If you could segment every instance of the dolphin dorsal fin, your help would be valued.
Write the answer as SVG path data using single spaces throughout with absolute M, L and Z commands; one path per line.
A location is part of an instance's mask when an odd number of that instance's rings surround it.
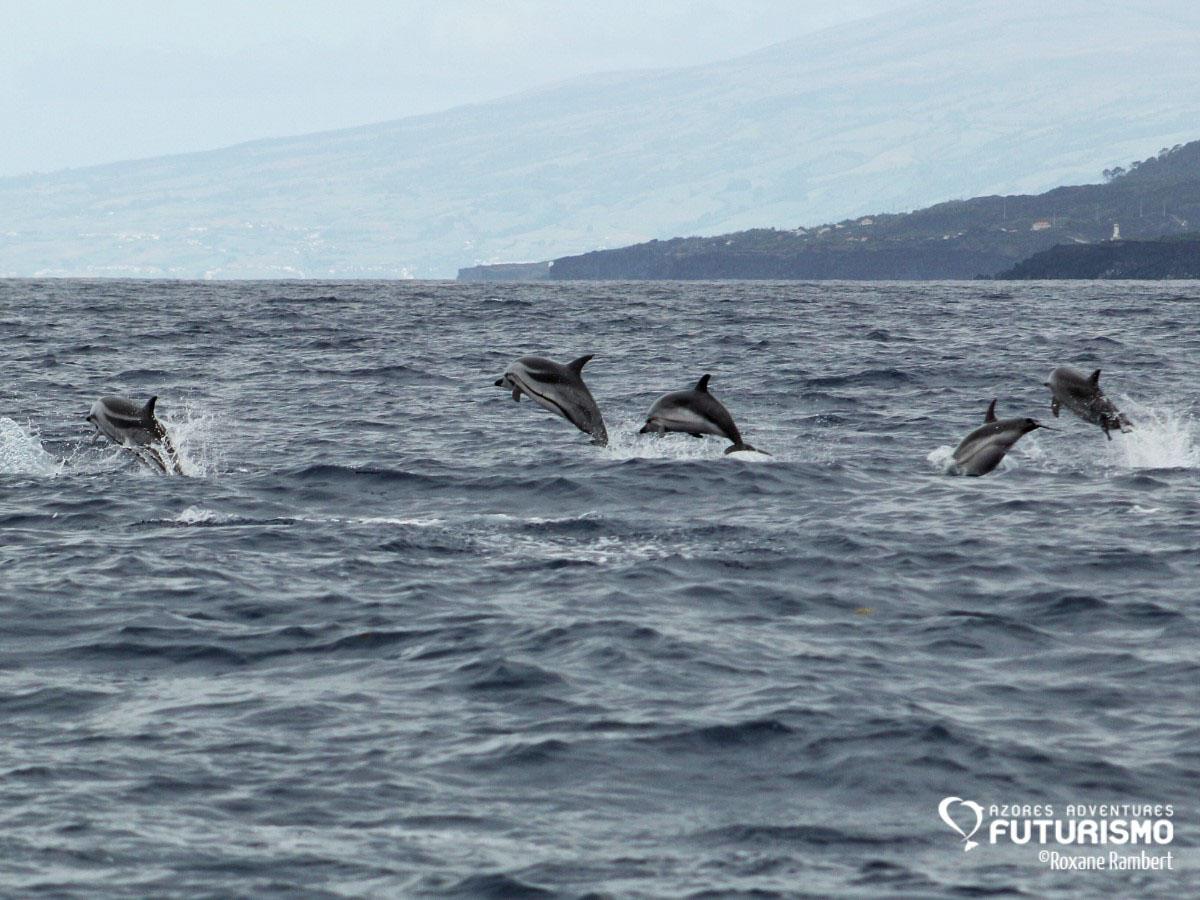
M 995 412 L 996 399 L 993 399 L 989 405 L 985 417 L 985 423 L 995 422 L 997 419 Z
M 140 416 L 142 420 L 148 423 L 154 422 L 155 418 L 154 414 L 157 396 L 152 396 L 147 402 L 141 411 Z
M 1101 373 L 1101 369 L 1096 369 L 1089 378 L 1090 383 L 1094 386 L 1097 386 L 1098 384 Z
M 594 354 L 588 354 L 570 362 L 567 367 L 569 369 L 578 375 L 582 373 L 584 366 L 593 358 Z
M 708 393 L 708 385 L 711 375 L 706 373 L 699 380 L 696 385 L 695 390 L 701 392 Z

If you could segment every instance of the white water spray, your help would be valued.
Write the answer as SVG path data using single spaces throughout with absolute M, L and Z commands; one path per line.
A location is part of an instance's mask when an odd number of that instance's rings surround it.
M 1134 426 L 1126 433 L 1113 433 L 1113 441 L 1106 444 L 1108 462 L 1117 468 L 1136 469 L 1200 468 L 1200 427 L 1191 415 L 1160 407 L 1144 406 L 1123 397 L 1119 405 L 1129 416 Z
M 209 410 L 191 401 L 171 403 L 169 411 L 159 417 L 167 429 L 175 450 L 181 474 L 187 477 L 214 477 L 219 471 L 223 454 L 216 441 L 219 431 L 216 427 L 216 418 Z
M 57 460 L 43 448 L 40 440 L 32 428 L 25 428 L 10 418 L 0 417 L 0 475 L 30 475 L 48 477 L 53 477 L 59 474 L 63 467 L 63 463 Z

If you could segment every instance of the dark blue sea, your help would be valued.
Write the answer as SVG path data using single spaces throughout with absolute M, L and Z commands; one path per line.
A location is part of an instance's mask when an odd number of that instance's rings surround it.
M 65 897 L 686 897 L 1200 896 L 1200 283 L 637 283 L 520 285 L 432 283 L 173 283 L 61 280 L 0 282 L 0 894 Z M 1150 846 L 988 841 L 1003 808 L 1115 806 L 1128 819 L 1157 804 L 1173 838 Z M 531 353 L 565 361 L 594 352 L 585 374 L 613 441 L 600 449 L 566 422 L 493 386 L 509 360 Z M 189 477 L 157 475 L 94 435 L 84 418 L 97 396 L 158 398 Z M 636 434 L 653 400 L 706 374 L 750 442 L 773 455 L 723 454 L 724 440 Z M 1060 429 L 1025 436 L 995 473 L 978 479 L 945 475 L 947 456 L 996 397 L 1001 416 L 1034 416 Z M 1059 364 L 1103 371 L 1101 384 L 1136 426 L 1113 440 L 1068 413 L 1052 419 L 1044 379 Z M 1173 853 L 1172 870 L 1062 870 L 1044 858 L 1050 850 L 1069 857 Z M 985 813 L 973 850 L 938 814 L 945 797 L 978 803 Z M 971 832 L 970 807 L 957 803 L 950 817 Z

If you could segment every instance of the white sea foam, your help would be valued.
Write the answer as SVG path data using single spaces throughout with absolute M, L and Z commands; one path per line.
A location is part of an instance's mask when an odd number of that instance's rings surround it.
M 64 465 L 44 449 L 38 437 L 32 428 L 23 427 L 10 418 L 0 416 L 0 474 L 23 474 L 49 477 L 58 476 Z
M 753 451 L 737 451 L 726 455 L 728 459 L 746 463 L 763 463 L 770 462 L 774 457 L 765 453 Z
M 357 525 L 382 525 L 429 528 L 440 527 L 444 524 L 445 520 L 438 518 L 382 517 L 378 516 L 368 516 L 366 517 L 332 517 L 323 520 L 318 517 L 301 517 L 302 521 L 325 521 L 344 524 Z
M 477 545 L 486 552 L 507 560 L 515 557 L 528 560 L 585 562 L 600 565 L 676 557 L 691 559 L 699 553 L 699 549 L 690 545 L 679 546 L 668 541 L 649 539 L 633 539 L 610 535 L 600 535 L 585 540 L 501 532 L 477 534 L 473 536 Z

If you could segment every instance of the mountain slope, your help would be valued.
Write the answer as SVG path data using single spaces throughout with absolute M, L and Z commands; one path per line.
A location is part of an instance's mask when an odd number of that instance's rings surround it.
M 1061 187 L 1039 195 L 989 196 L 943 203 L 905 214 L 877 214 L 814 228 L 789 230 L 757 229 L 711 237 L 678 238 L 559 258 L 536 273 L 554 279 L 959 279 L 993 274 L 1046 249 L 1063 244 L 1098 246 L 1117 234 L 1141 239 L 1183 235 L 1200 223 L 1200 141 L 1161 151 L 1156 157 L 1107 173 L 1108 183 Z M 1174 257 L 1186 252 L 1174 246 L 1166 251 Z M 486 270 L 475 277 L 503 277 Z M 1086 258 L 1108 258 L 1107 250 Z
M 905 210 L 949 196 L 1046 189 L 1189 138 L 1200 115 L 1200 11 L 1184 0 L 1146 0 L 1136 5 L 1110 0 L 1014 1 L 941 0 L 765 49 L 747 57 L 699 68 L 595 77 L 449 112 L 345 131 L 247 144 L 218 151 L 0 181 L 0 274 L 124 274 L 194 276 L 444 276 L 473 261 L 537 259 L 675 234 L 714 234 L 764 223 L 791 225 L 833 220 L 871 210 Z

